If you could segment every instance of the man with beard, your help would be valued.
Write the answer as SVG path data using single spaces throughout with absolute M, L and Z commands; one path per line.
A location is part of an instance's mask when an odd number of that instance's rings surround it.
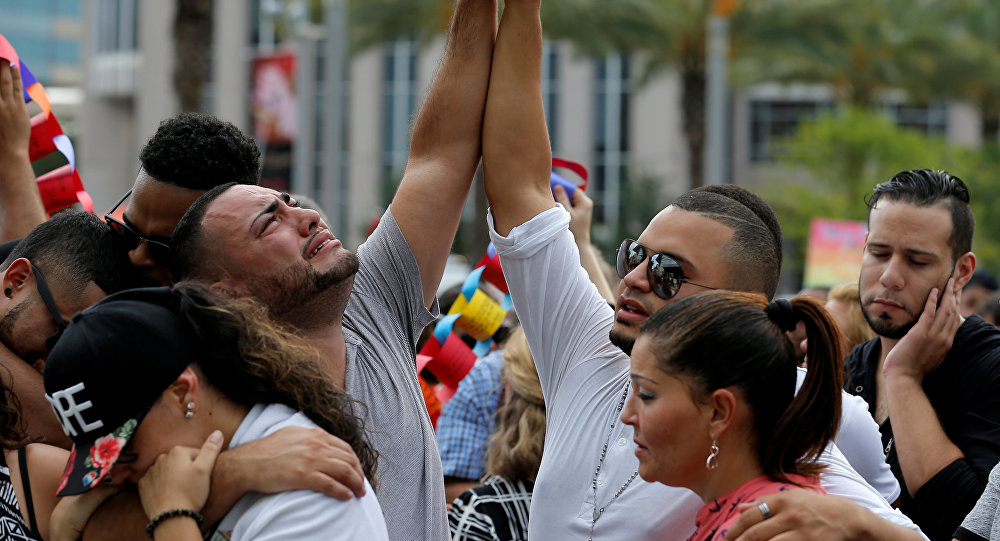
M 70 443 L 45 399 L 41 373 L 51 344 L 50 337 L 55 337 L 75 313 L 95 303 L 109 294 L 134 286 L 134 273 L 124 253 L 115 249 L 111 232 L 100 219 L 89 213 L 66 211 L 35 227 L 16 247 L 1 265 L 3 295 L 0 300 L 0 365 L 10 372 L 12 388 L 20 402 L 27 426 L 27 434 L 33 438 L 43 438 L 47 443 L 68 448 Z
M 960 314 L 960 292 L 975 270 L 976 258 L 971 249 L 975 222 L 969 204 L 969 193 L 963 181 L 943 171 L 915 170 L 902 172 L 876 187 L 868 203 L 868 233 L 860 277 L 860 298 L 865 316 L 878 337 L 853 349 L 849 362 L 851 381 L 848 389 L 865 398 L 881 432 L 887 460 L 902 487 L 901 509 L 923 528 L 932 539 L 950 539 L 987 484 L 989 472 L 1000 459 L 1000 331 L 975 314 L 964 319 Z
M 227 295 L 255 297 L 267 306 L 274 320 L 308 338 L 321 354 L 322 366 L 336 384 L 367 406 L 367 434 L 380 455 L 377 473 L 379 495 L 391 539 L 448 539 L 442 466 L 415 369 L 415 342 L 424 326 L 434 320 L 438 312 L 436 293 L 480 156 L 480 139 L 496 22 L 496 1 L 459 0 L 442 63 L 414 125 L 408 164 L 396 195 L 372 236 L 354 254 L 344 248 L 317 212 L 299 207 L 290 196 L 258 186 L 228 185 L 212 189 L 193 204 L 172 234 L 170 276 L 174 282 L 193 280 L 211 284 L 212 289 Z
M 620 420 L 623 405 L 632 395 L 629 353 L 644 320 L 674 300 L 717 287 L 774 296 L 781 262 L 781 232 L 773 211 L 761 198 L 737 186 L 713 186 L 684 193 L 654 217 L 636 240 L 625 239 L 619 248 L 616 267 L 620 278 L 615 309 L 609 308 L 582 270 L 565 211 L 554 203 L 549 187 L 551 156 L 541 90 L 542 35 L 539 0 L 507 0 L 495 49 L 483 130 L 485 186 L 490 203 L 491 237 L 501 258 L 514 306 L 530 344 L 546 404 L 545 450 L 535 483 L 530 513 L 529 540 L 568 539 L 684 539 L 694 531 L 696 510 L 704 503 L 690 491 L 639 480 L 633 429 Z M 829 466 L 820 479 L 829 493 L 845 496 L 890 520 L 911 525 L 852 469 L 836 445 L 831 445 L 819 461 Z M 849 502 L 837 523 L 855 525 L 871 539 L 912 538 L 919 535 Z M 779 509 L 777 504 L 766 525 L 790 525 L 806 512 L 791 504 Z M 874 428 L 862 408 L 860 420 L 868 422 L 875 455 L 880 457 Z M 826 496 L 823 505 L 844 500 Z M 764 513 L 755 507 L 749 511 L 759 518 Z M 859 431 L 861 423 L 843 423 Z

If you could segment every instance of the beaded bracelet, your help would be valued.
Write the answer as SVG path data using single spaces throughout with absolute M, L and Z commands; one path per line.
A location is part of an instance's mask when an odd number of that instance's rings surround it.
M 189 517 L 195 520 L 198 526 L 201 527 L 203 523 L 203 518 L 201 514 L 194 510 L 190 509 L 172 509 L 160 513 L 151 519 L 147 525 L 146 530 L 147 535 L 152 539 L 155 538 L 153 534 L 156 528 L 163 522 L 171 518 L 183 516 Z

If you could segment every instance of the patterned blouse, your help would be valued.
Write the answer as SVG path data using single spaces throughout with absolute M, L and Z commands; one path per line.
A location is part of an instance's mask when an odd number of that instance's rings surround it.
M 35 522 L 30 490 L 30 485 L 26 463 L 25 448 L 18 449 L 18 460 L 20 464 L 20 471 L 26 502 L 29 508 L 30 525 L 23 518 L 11 479 L 10 472 L 3 452 L 0 450 L 0 539 L 18 541 L 42 541 L 41 535 L 38 531 Z
M 489 475 L 484 480 L 482 485 L 465 492 L 454 500 L 448 514 L 452 541 L 522 541 L 527 539 L 529 509 L 533 487 L 533 483 L 529 481 L 511 481 L 495 475 Z
M 767 476 L 762 476 L 751 479 L 740 485 L 725 495 L 707 504 L 700 509 L 696 517 L 696 532 L 689 537 L 687 541 L 722 541 L 726 532 L 741 514 L 736 507 L 741 503 L 750 503 L 760 496 L 776 493 L 790 489 L 801 488 L 824 494 L 825 490 L 820 486 L 818 478 L 791 474 L 787 477 L 800 485 L 777 481 Z

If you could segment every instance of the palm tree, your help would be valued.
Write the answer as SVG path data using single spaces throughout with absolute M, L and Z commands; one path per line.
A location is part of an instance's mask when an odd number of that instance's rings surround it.
M 213 0 L 177 0 L 177 9 L 174 22 L 175 61 L 173 83 L 177 93 L 182 111 L 197 111 L 201 108 L 203 87 L 210 77 L 211 69 L 211 57 L 213 26 Z
M 804 2 L 782 0 L 764 0 L 751 3 L 734 20 L 734 80 L 738 85 L 766 81 L 820 83 L 830 87 L 838 101 L 865 107 L 876 106 L 887 91 L 903 89 L 911 100 L 925 100 L 943 96 L 945 87 L 935 78 L 944 67 L 955 61 L 960 52 L 953 48 L 955 41 L 947 28 L 955 18 L 954 5 L 948 0 L 818 0 Z

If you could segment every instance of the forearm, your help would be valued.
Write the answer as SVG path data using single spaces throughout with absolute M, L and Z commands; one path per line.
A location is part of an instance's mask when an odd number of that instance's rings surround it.
M 512 228 L 554 205 L 549 185 L 551 166 L 551 151 L 545 119 L 541 88 L 542 34 L 538 0 L 511 0 L 506 2 L 495 49 L 483 130 L 483 149 L 485 184 L 497 232 L 506 236 Z
M 425 160 L 447 160 L 443 165 L 459 171 L 470 180 L 478 164 L 483 116 L 490 75 L 490 65 L 496 28 L 496 2 L 488 0 L 457 0 L 442 60 L 424 102 L 421 106 L 414 125 L 410 149 L 408 166 L 418 166 Z
M 228 451 L 219 454 L 212 472 L 211 487 L 206 503 L 201 512 L 204 518 L 204 526 L 217 523 L 226 514 L 247 490 L 246 486 L 240 481 L 246 478 L 238 468 L 232 452 Z
M 24 237 L 37 225 L 45 221 L 47 217 L 26 149 L 22 152 L 8 153 L 4 156 L 0 156 L 0 213 L 0 243 Z
M 847 537 L 850 539 L 876 539 L 882 541 L 926 541 L 926 538 L 917 532 L 908 528 L 881 518 L 869 512 L 862 514 L 859 520 L 853 525 L 855 534 Z
M 926 482 L 954 461 L 963 458 L 964 454 L 946 435 L 919 381 L 907 376 L 894 376 L 888 375 L 885 381 L 889 412 L 893 430 L 894 443 L 907 490 L 911 496 L 915 495 Z
M 124 541 L 128 540 L 141 541 L 148 539 L 145 533 L 145 528 L 148 521 L 142 506 L 137 492 L 133 490 L 127 490 L 110 498 L 107 502 L 100 506 L 87 523 L 82 537 L 83 541 Z
M 456 5 L 444 56 L 415 122 L 406 169 L 401 183 L 392 202 L 392 212 L 418 263 L 423 288 L 425 305 L 430 307 L 434 300 L 480 158 L 482 125 L 496 22 L 496 0 L 459 0 Z

